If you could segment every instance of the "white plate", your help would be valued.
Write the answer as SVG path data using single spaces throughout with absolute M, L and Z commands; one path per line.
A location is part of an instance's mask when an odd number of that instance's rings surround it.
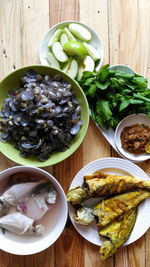
M 135 124 L 143 124 L 150 127 L 150 120 L 146 114 L 133 114 L 124 118 L 118 125 L 115 131 L 115 143 L 119 151 L 122 155 L 130 160 L 138 162 L 143 161 L 150 159 L 150 154 L 145 153 L 139 154 L 133 154 L 128 152 L 122 148 L 121 139 L 120 137 L 121 133 L 125 127 L 134 125 Z
M 100 60 L 96 68 L 96 69 L 98 72 L 102 64 L 103 60 L 103 54 L 104 54 L 103 50 L 103 46 L 102 42 L 99 37 L 95 30 L 91 27 L 88 25 L 78 21 L 64 21 L 55 25 L 48 30 L 44 36 L 41 42 L 40 47 L 39 53 L 40 59 L 41 64 L 50 66 L 49 65 L 45 57 L 49 50 L 48 47 L 48 42 L 50 38 L 53 34 L 58 28 L 61 29 L 67 26 L 71 23 L 76 23 L 81 25 L 87 29 L 91 32 L 92 36 L 91 40 L 88 42 L 94 47 L 95 47 L 99 54 L 101 59 Z
M 81 169 L 77 174 L 73 180 L 70 186 L 70 189 L 82 184 L 83 182 L 83 176 L 86 174 L 90 174 L 96 171 L 101 170 L 104 172 L 112 174 L 125 175 L 130 175 L 143 180 L 149 180 L 149 178 L 145 172 L 140 168 L 138 166 L 127 160 L 116 158 L 102 158 L 104 159 L 99 159 L 90 163 Z M 146 199 L 142 204 L 141 203 L 138 209 L 138 213 L 135 225 L 127 242 L 123 245 L 127 245 L 132 243 L 141 237 L 148 229 L 150 225 L 150 198 Z M 89 226 L 85 226 L 78 224 L 75 223 L 72 217 L 73 215 L 73 209 L 70 204 L 69 211 L 69 215 L 72 222 L 74 226 L 80 235 L 90 242 L 94 244 L 99 246 L 102 244 L 102 240 L 99 235 L 97 227 L 95 222 Z

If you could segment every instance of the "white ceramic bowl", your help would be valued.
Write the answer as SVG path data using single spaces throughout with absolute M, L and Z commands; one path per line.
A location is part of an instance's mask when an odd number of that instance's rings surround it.
M 118 150 L 121 154 L 123 156 L 127 159 L 131 160 L 135 162 L 139 162 L 144 161 L 150 159 L 150 154 L 145 153 L 139 154 L 134 154 L 130 153 L 122 148 L 121 141 L 121 133 L 125 127 L 133 125 L 139 123 L 139 124 L 143 124 L 150 127 L 150 121 L 147 116 L 146 114 L 133 114 L 124 118 L 118 125 L 115 131 L 115 143 Z
M 40 59 L 41 64 L 45 65 L 49 65 L 46 59 L 45 58 L 46 55 L 49 50 L 48 47 L 48 42 L 50 38 L 58 28 L 62 29 L 63 28 L 71 23 L 76 23 L 83 26 L 84 27 L 88 30 L 89 30 L 92 35 L 92 37 L 90 41 L 88 43 L 95 47 L 99 54 L 101 59 L 100 60 L 96 68 L 97 72 L 99 70 L 102 64 L 103 60 L 103 54 L 104 54 L 103 50 L 103 46 L 102 42 L 99 37 L 95 30 L 91 28 L 92 27 L 88 25 L 78 21 L 63 21 L 65 22 L 61 22 L 55 25 L 48 30 L 44 36 L 41 42 L 40 47 L 39 53 Z
M 131 73 L 135 73 L 135 71 L 131 68 L 128 66 L 120 64 L 116 65 L 114 65 L 110 67 L 111 70 L 116 71 L 117 70 L 129 73 L 133 74 Z
M 8 182 L 8 178 L 12 175 L 18 173 L 27 173 L 33 177 L 41 179 L 41 178 L 46 177 L 50 180 L 53 186 L 57 191 L 58 194 L 56 202 L 48 211 L 44 216 L 41 223 L 43 224 L 45 229 L 45 233 L 42 237 L 40 236 L 22 236 L 10 233 L 6 230 L 4 235 L 0 227 L 0 249 L 1 249 L 12 254 L 21 255 L 25 255 L 34 254 L 44 250 L 50 246 L 58 239 L 64 228 L 66 223 L 68 212 L 68 207 L 63 189 L 56 179 L 50 174 L 43 170 L 35 167 L 23 166 L 16 166 L 18 167 L 13 167 L 5 170 L 0 173 L 0 189 Z

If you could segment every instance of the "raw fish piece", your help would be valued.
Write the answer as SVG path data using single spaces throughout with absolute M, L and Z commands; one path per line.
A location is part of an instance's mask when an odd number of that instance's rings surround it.
M 101 230 L 99 232 L 100 236 L 101 236 L 107 239 L 108 240 L 103 242 L 101 247 L 100 248 L 100 253 L 101 259 L 105 260 L 106 259 L 112 256 L 117 250 L 120 246 L 124 244 L 129 237 L 130 234 L 134 226 L 136 220 L 137 214 L 137 208 L 132 208 L 134 209 L 131 209 L 112 223 L 111 223 L 107 226 Z
M 19 212 L 14 212 L 0 218 L 0 227 L 1 227 L 13 233 L 21 235 L 27 234 L 31 235 L 33 234 L 37 235 L 41 235 L 44 233 L 44 229 L 42 225 L 36 225 L 34 228 L 33 224 L 34 220 L 24 215 Z
M 12 186 L 0 196 L 0 209 L 3 209 L 5 205 L 5 207 L 12 205 L 16 206 L 19 202 L 20 203 L 24 202 L 27 197 L 31 195 L 33 191 L 39 190 L 41 187 L 43 187 L 41 186 L 51 182 L 47 179 L 44 179 L 38 182 L 33 182 L 23 183 L 17 184 Z
M 33 195 L 30 197 L 29 197 L 27 201 L 23 203 L 18 205 L 18 210 L 27 216 L 33 219 L 33 220 L 37 220 L 41 219 L 44 215 L 49 209 L 48 205 L 46 203 L 46 195 L 40 194 L 42 195 L 38 194 L 37 195 Z
M 46 201 L 50 204 L 54 204 L 56 202 L 57 194 L 56 190 L 52 188 L 51 188 L 47 196 Z
M 47 184 L 39 193 L 35 194 L 33 194 L 29 197 L 22 203 L 21 203 L 17 206 L 18 210 L 27 216 L 35 220 L 35 221 L 41 219 L 48 210 L 49 210 L 50 206 L 49 203 L 54 204 L 56 201 L 56 190 L 50 187 L 50 184 Z

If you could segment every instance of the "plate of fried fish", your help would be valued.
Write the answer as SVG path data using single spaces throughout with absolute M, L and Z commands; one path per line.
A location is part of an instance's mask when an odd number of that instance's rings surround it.
M 148 229 L 150 225 L 150 180 L 146 173 L 139 167 L 130 161 L 118 158 L 102 158 L 104 159 L 99 159 L 92 162 L 83 167 L 77 174 L 71 184 L 67 196 L 67 200 L 69 203 L 69 215 L 74 226 L 81 236 L 93 244 L 100 246 L 100 257 L 104 260 L 112 256 L 121 246 L 130 244 L 140 238 Z

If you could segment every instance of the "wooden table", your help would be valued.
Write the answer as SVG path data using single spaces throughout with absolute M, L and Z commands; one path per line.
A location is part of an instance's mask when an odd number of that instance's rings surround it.
M 98 33 L 102 40 L 104 45 L 104 63 L 115 64 L 127 64 L 138 72 L 148 77 L 150 73 L 150 1 L 148 0 L 63 0 L 0 0 L 0 78 L 17 68 L 27 65 L 39 63 L 39 44 L 45 33 L 51 26 L 61 21 L 68 20 L 78 20 L 88 24 L 94 28 Z M 103 263 L 100 259 L 98 253 L 99 248 L 84 240 L 76 231 L 69 221 L 63 233 L 53 246 L 38 254 L 29 256 L 16 256 L 0 251 L 0 267 L 27 267 L 99 267 L 103 267 L 107 266 L 112 267 L 150 267 L 150 231 L 134 243 L 119 250 L 114 257 Z M 46 168 L 47 171 L 52 172 L 66 191 L 75 175 L 84 165 L 96 159 L 106 157 L 118 157 L 118 154 L 114 151 L 103 137 L 91 120 L 86 137 L 83 143 L 73 155 L 63 162 L 52 167 Z M 11 162 L 1 154 L 0 169 L 2 170 L 15 165 L 15 163 Z M 150 175 L 150 161 L 140 164 L 140 166 L 146 173 Z

